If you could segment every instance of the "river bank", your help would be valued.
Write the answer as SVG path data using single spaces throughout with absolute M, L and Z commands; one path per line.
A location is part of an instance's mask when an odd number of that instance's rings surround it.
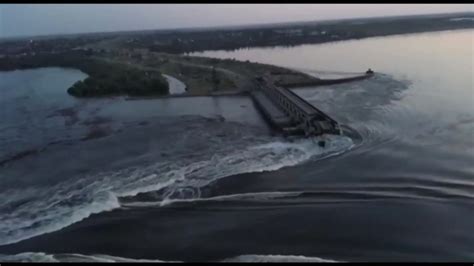
M 95 49 L 145 49 L 156 52 L 162 52 L 176 54 L 201 52 L 211 50 L 225 50 L 246 49 L 254 47 L 289 47 L 307 44 L 319 44 L 352 40 L 359 40 L 374 37 L 392 36 L 402 34 L 414 34 L 425 32 L 474 28 L 472 12 L 403 16 L 362 18 L 322 21 L 306 21 L 286 23 L 239 26 L 228 28 L 224 27 L 216 28 L 184 29 L 175 31 L 155 30 L 128 32 L 127 34 L 111 33 L 108 39 L 88 44 L 87 47 Z
M 324 80 L 297 70 L 277 66 L 246 61 L 241 61 L 190 56 L 183 56 L 143 51 L 125 56 L 119 53 L 114 53 L 98 56 L 92 56 L 79 52 L 70 52 L 59 54 L 49 54 L 19 57 L 8 57 L 0 59 L 0 70 L 6 71 L 56 66 L 78 68 L 90 76 L 83 81 L 79 81 L 66 90 L 75 97 L 105 97 L 127 95 L 131 97 L 139 97 L 154 98 L 159 96 L 170 97 L 239 95 L 255 89 L 254 79 L 258 76 L 271 75 L 282 86 L 289 87 L 327 85 L 335 83 L 353 81 L 349 79 L 338 79 Z M 165 85 L 165 81 L 181 88 L 179 93 L 169 92 L 169 85 Z

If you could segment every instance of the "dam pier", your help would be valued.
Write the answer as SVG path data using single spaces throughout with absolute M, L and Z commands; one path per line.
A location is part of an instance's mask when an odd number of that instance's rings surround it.
M 286 135 L 303 135 L 307 137 L 316 136 L 325 134 L 342 135 L 342 130 L 338 122 L 308 102 L 286 87 L 276 85 L 276 83 L 269 74 L 264 76 L 259 76 L 255 78 L 256 88 L 250 92 L 251 97 L 257 107 L 264 117 L 267 122 L 274 128 Z

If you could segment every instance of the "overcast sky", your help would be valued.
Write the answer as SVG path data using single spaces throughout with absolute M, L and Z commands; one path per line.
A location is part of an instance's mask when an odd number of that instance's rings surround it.
M 73 33 L 150 29 L 219 26 L 260 23 L 265 23 L 361 17 L 439 13 L 469 11 L 474 11 L 474 5 L 468 4 L 310 4 L 152 4 L 0 4 L 0 37 L 5 37 Z

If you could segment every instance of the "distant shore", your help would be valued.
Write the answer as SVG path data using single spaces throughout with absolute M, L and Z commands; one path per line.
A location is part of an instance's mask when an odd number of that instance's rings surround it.
M 68 38 L 48 38 L 13 40 L 0 42 L 0 70 L 8 70 L 55 66 L 77 68 L 87 73 L 90 77 L 68 89 L 69 93 L 77 97 L 103 97 L 123 95 L 135 97 L 177 97 L 227 95 L 239 94 L 255 87 L 254 78 L 266 74 L 271 74 L 280 86 L 293 87 L 326 85 L 357 80 L 357 77 L 328 80 L 324 80 L 299 71 L 277 66 L 246 61 L 189 56 L 189 53 L 211 50 L 232 50 L 244 48 L 284 46 L 325 43 L 394 35 L 474 28 L 474 12 L 378 18 L 363 18 L 316 22 L 285 23 L 248 27 L 241 27 L 195 30 L 140 31 L 123 33 L 91 34 L 81 34 Z M 185 93 L 181 95 L 170 95 L 168 84 L 162 74 L 172 76 L 185 84 Z
M 266 25 L 244 28 L 240 28 L 193 31 L 173 31 L 166 34 L 155 33 L 145 34 L 131 32 L 126 36 L 117 35 L 108 40 L 92 44 L 91 47 L 107 49 L 113 47 L 129 49 L 147 49 L 151 51 L 178 54 L 183 54 L 213 50 L 231 50 L 260 47 L 293 46 L 307 44 L 317 44 L 395 35 L 463 29 L 474 29 L 474 12 L 458 13 L 413 16 L 367 18 L 348 19 L 320 22 L 283 23 L 275 25 Z

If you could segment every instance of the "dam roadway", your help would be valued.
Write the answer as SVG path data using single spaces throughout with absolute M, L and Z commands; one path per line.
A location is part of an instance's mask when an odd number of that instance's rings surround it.
M 256 78 L 257 87 L 250 92 L 252 99 L 267 121 L 273 127 L 287 135 L 294 135 L 303 134 L 307 137 L 328 134 L 342 134 L 342 130 L 337 122 L 326 114 L 290 90 L 290 89 L 275 85 L 274 80 L 268 75 Z

